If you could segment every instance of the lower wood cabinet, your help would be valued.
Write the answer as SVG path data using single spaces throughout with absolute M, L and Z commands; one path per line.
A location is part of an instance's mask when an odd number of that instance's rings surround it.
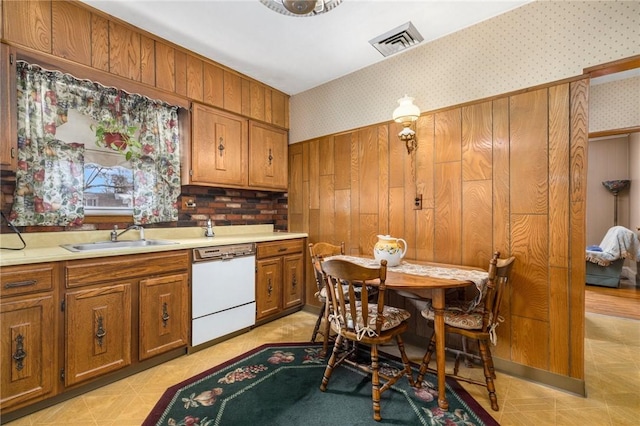
M 256 261 L 257 265 L 256 272 L 256 321 L 274 319 L 298 309 L 302 306 L 304 298 L 304 239 L 295 239 L 256 244 Z
M 165 352 L 169 350 L 185 346 L 188 341 L 189 314 L 188 307 L 189 294 L 188 287 L 188 273 L 182 273 L 140 280 L 139 286 L 140 293 L 139 316 L 139 359 L 143 360 Z
M 55 336 L 54 319 L 54 303 L 52 294 L 46 294 L 14 299 L 4 302 L 0 306 L 1 339 L 2 367 L 0 386 L 1 392 L 0 404 L 3 410 L 18 406 L 28 402 L 40 400 L 52 393 L 54 381 L 57 376 L 54 361 Z
M 122 368 L 131 364 L 131 350 L 132 328 L 131 320 L 132 288 L 136 283 L 132 281 L 67 292 L 65 296 L 65 362 L 64 378 L 65 386 L 71 386 Z
M 11 421 L 34 404 L 54 397 L 63 398 L 65 393 L 97 381 L 105 383 L 187 352 L 190 316 L 188 307 L 190 258 L 188 249 L 167 252 L 151 253 L 5 267 L 0 270 L 0 408 L 3 420 Z
M 176 348 L 186 347 L 188 342 L 188 269 L 190 265 L 188 251 L 178 251 L 73 261 L 65 263 L 66 288 L 65 299 L 65 334 L 66 362 L 64 374 L 66 386 L 71 386 L 128 366 L 135 362 L 142 361 Z
M 57 373 L 57 355 L 56 344 L 57 338 L 55 322 L 56 306 L 56 294 L 53 290 L 57 282 L 57 265 L 53 263 L 32 265 L 4 267 L 0 273 L 0 407 L 3 413 L 55 395 Z

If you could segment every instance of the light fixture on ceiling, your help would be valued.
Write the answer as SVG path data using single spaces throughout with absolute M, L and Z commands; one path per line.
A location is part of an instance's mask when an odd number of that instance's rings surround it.
M 412 123 L 418 119 L 420 115 L 420 108 L 413 103 L 414 98 L 405 95 L 404 97 L 398 100 L 399 105 L 393 112 L 393 120 L 398 123 L 402 124 L 403 128 L 398 135 L 401 140 L 405 142 L 409 155 L 417 148 L 417 143 L 415 135 L 415 131 L 411 128 Z
M 328 12 L 343 2 L 340 0 L 260 0 L 260 2 L 272 10 L 287 16 L 295 16 L 299 17 L 312 16 Z

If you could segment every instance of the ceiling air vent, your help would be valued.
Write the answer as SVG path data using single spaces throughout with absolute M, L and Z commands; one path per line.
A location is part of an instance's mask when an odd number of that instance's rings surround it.
M 416 45 L 423 41 L 423 38 L 411 22 L 408 22 L 369 41 L 382 55 L 386 57 L 407 49 L 412 46 Z

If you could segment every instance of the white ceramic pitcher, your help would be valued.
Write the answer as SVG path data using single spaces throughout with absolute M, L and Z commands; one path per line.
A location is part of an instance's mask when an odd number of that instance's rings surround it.
M 378 235 L 378 240 L 374 247 L 374 258 L 378 261 L 383 259 L 387 260 L 387 266 L 396 266 L 400 264 L 401 260 L 405 255 L 407 248 L 407 244 L 405 240 L 400 238 L 395 238 L 388 235 Z M 402 243 L 402 246 L 398 243 Z

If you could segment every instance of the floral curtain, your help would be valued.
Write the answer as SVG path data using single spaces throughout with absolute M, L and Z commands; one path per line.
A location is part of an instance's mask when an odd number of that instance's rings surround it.
M 52 144 L 55 139 L 56 127 L 66 122 L 69 109 L 75 109 L 99 122 L 116 121 L 128 126 L 139 123 L 139 154 L 130 159 L 134 174 L 134 223 L 141 224 L 174 221 L 178 219 L 177 199 L 180 193 L 180 178 L 179 143 L 177 108 L 136 94 L 131 94 L 55 71 L 45 70 L 37 66 L 18 62 L 18 155 L 21 172 L 16 174 L 16 197 L 25 196 L 24 201 L 15 203 L 11 216 L 16 225 L 77 225 L 82 223 L 84 213 L 81 187 L 83 179 L 82 144 Z M 69 161 L 69 168 L 76 172 L 80 171 L 79 179 L 80 185 L 75 187 L 46 185 L 50 193 L 49 198 L 59 200 L 52 204 L 43 202 L 43 207 L 48 216 L 53 216 L 53 208 L 61 204 L 70 207 L 64 210 L 58 209 L 54 219 L 46 221 L 36 211 L 41 210 L 35 202 L 44 195 L 32 192 L 34 177 L 45 160 L 45 149 L 60 148 L 65 145 L 64 151 L 78 150 L 78 154 Z M 62 180 L 59 169 L 47 169 L 45 179 Z
M 84 147 L 80 144 L 65 144 L 55 138 L 56 128 L 61 122 L 63 108 L 59 108 L 56 90 L 56 79 L 52 79 L 37 73 L 27 74 L 20 73 L 17 89 L 18 107 L 18 167 L 16 173 L 16 185 L 13 206 L 10 219 L 17 226 L 34 225 L 52 226 L 57 225 L 76 225 L 81 224 L 84 216 L 83 197 L 83 181 Z

